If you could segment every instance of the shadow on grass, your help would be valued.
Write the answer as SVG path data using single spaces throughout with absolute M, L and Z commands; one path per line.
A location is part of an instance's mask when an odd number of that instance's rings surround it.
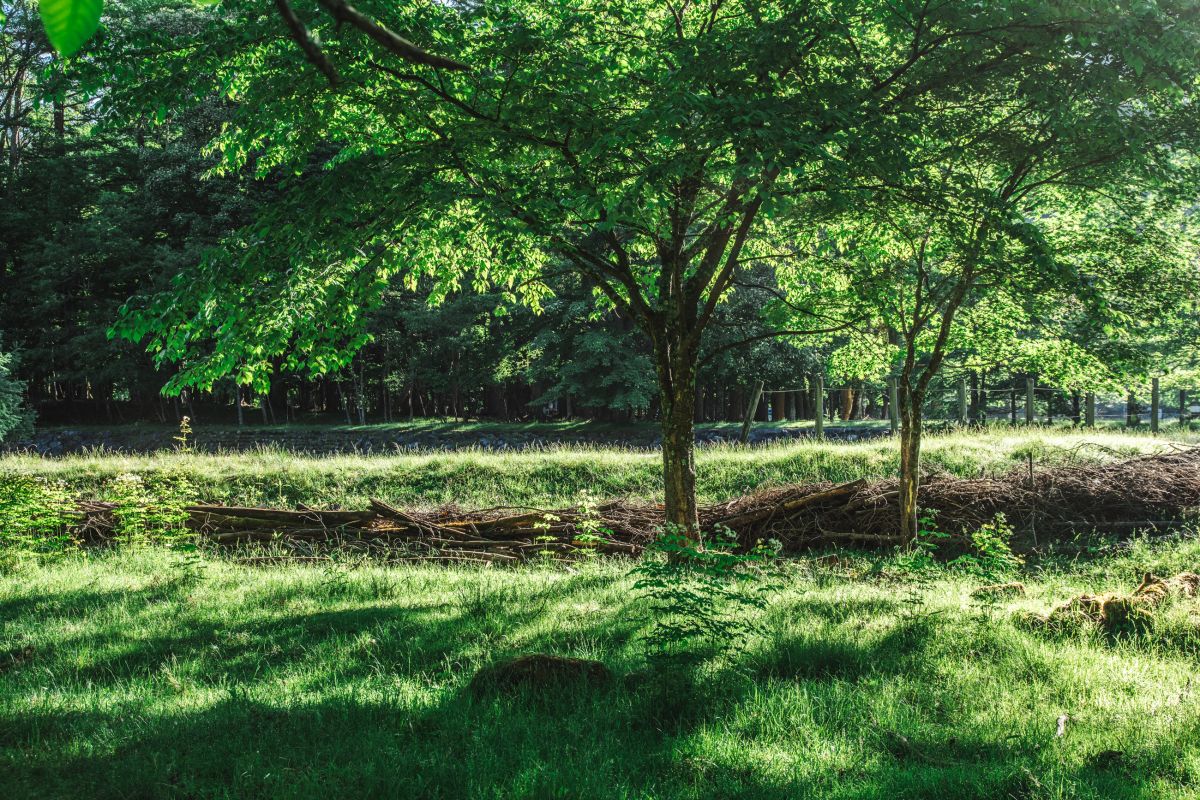
M 174 798 L 749 797 L 776 800 L 804 797 L 1041 797 L 1048 793 L 1037 766 L 1038 743 L 999 741 L 977 733 L 918 728 L 897 739 L 851 711 L 822 721 L 821 737 L 859 736 L 863 754 L 852 766 L 813 775 L 756 766 L 757 744 L 737 729 L 737 718 L 776 677 L 794 679 L 815 698 L 831 681 L 910 674 L 942 629 L 937 618 L 905 618 L 873 638 L 804 637 L 772 641 L 749 676 L 648 672 L 630 681 L 633 665 L 618 661 L 642 623 L 630 605 L 609 608 L 562 634 L 539 623 L 555 612 L 548 603 L 595 587 L 566 580 L 519 604 L 504 587 L 466 590 L 446 605 L 370 605 L 312 613 L 250 609 L 234 622 L 187 614 L 165 635 L 135 636 L 110 628 L 66 639 L 0 677 L 0 788 L 4 797 Z M 464 687 L 484 659 L 532 650 L 562 652 L 581 642 L 593 642 L 624 675 L 612 684 L 526 691 L 475 699 Z M 1126 764 L 1104 762 L 1060 774 L 1059 780 L 1080 780 L 1109 797 L 1138 796 L 1169 757 L 1165 750 Z M 886 608 L 873 601 L 856 610 L 802 601 L 787 611 L 832 625 Z M 110 593 L 81 591 L 57 596 L 56 613 L 100 614 L 115 601 Z M 40 614 L 38 605 L 17 601 L 0 607 L 5 619 Z M 164 589 L 154 587 L 121 602 L 158 602 Z M 790 742 L 797 753 L 817 753 L 821 743 Z M 42 688 L 43 675 L 59 676 L 53 693 Z M 187 587 L 169 589 L 183 603 Z M 720 730 L 723 745 L 705 745 Z M 96 656 L 81 664 L 82 651 Z

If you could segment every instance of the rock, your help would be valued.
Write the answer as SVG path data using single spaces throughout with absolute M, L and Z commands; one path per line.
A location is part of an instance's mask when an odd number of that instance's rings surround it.
M 527 654 L 483 668 L 471 680 L 469 689 L 477 697 L 490 692 L 509 692 L 523 688 L 543 689 L 552 687 L 576 684 L 594 687 L 609 683 L 613 676 L 607 666 L 598 661 L 543 654 Z

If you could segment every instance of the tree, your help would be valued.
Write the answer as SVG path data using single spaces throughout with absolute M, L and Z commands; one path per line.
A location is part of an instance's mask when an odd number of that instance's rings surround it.
M 32 429 L 33 415 L 24 405 L 24 385 L 12 376 L 15 359 L 12 353 L 0 352 L 0 442 L 10 437 L 27 433 Z
M 864 331 L 877 341 L 857 354 L 862 361 L 892 364 L 899 386 L 902 535 L 917 535 L 922 411 L 931 385 L 955 349 L 965 345 L 962 321 L 992 329 L 992 348 L 1006 339 L 996 336 L 1015 320 L 1000 318 L 1013 309 L 1033 309 L 1051 297 L 1060 305 L 1072 299 L 1086 311 L 1081 318 L 1103 329 L 1125 331 L 1117 339 L 1127 344 L 1136 339 L 1129 327 L 1139 317 L 1120 310 L 1121 305 L 1156 317 L 1180 306 L 1195 285 L 1194 249 L 1181 245 L 1183 238 L 1153 224 L 1115 223 L 1106 193 L 1120 193 L 1125 216 L 1153 186 L 1175 191 L 1192 184 L 1186 156 L 1194 147 L 1190 104 L 1161 102 L 1156 113 L 1129 115 L 1119 132 L 1106 128 L 1104 122 L 1122 110 L 1127 94 L 1120 71 L 1107 85 L 1089 64 L 1078 79 L 1092 90 L 1072 106 L 1047 96 L 1040 111 L 1023 98 L 1017 114 L 999 107 L 1000 126 L 965 132 L 977 146 L 969 150 L 954 146 L 950 135 L 937 141 L 950 144 L 945 158 L 931 159 L 927 170 L 913 170 L 904 184 L 888 185 L 860 198 L 860 213 L 845 214 L 814 243 L 811 264 L 849 276 L 846 302 L 869 319 Z M 1027 366 L 1052 355 L 1061 374 L 1085 360 L 1093 371 L 1098 366 L 1087 345 L 1076 344 L 1074 351 L 1022 347 Z M 1167 291 L 1145 292 L 1154 283 L 1170 287 Z M 985 136 L 1004 146 L 987 148 Z M 1059 328 L 1060 345 L 1071 339 Z
M 444 294 L 464 285 L 499 286 L 532 305 L 546 298 L 542 271 L 566 264 L 594 284 L 599 306 L 611 306 L 635 322 L 649 339 L 658 381 L 667 521 L 691 530 L 697 526 L 693 440 L 696 366 L 706 329 L 748 257 L 769 243 L 771 219 L 803 216 L 809 198 L 836 190 L 863 162 L 893 178 L 912 165 L 905 148 L 924 135 L 923 100 L 950 87 L 1002 82 L 1018 95 L 1030 85 L 1045 93 L 1056 65 L 1080 60 L 1079 42 L 1106 37 L 1128 22 L 1124 4 L 1020 0 L 983 4 L 882 4 L 850 0 L 821 3 L 734 1 L 697 5 L 630 0 L 551 6 L 529 0 L 480 4 L 430 4 L 405 15 L 405 22 L 473 66 L 469 73 L 396 68 L 347 31 L 321 28 L 322 47 L 338 65 L 345 90 L 322 93 L 319 74 L 297 80 L 296 55 L 252 4 L 230 3 L 169 47 L 152 29 L 115 30 L 99 60 L 123 80 L 107 94 L 110 108 L 139 114 L 216 93 L 237 103 L 237 121 L 212 143 L 228 169 L 299 170 L 292 194 L 165 296 L 121 325 L 123 334 L 148 341 L 164 360 L 186 360 L 173 386 L 206 385 L 235 370 L 243 380 L 265 382 L 277 363 L 318 372 L 336 368 L 363 342 L 362 315 L 396 274 L 431 276 Z M 1140 11 L 1166 26 L 1178 9 Z
M 39 10 L 47 37 L 57 52 L 63 56 L 71 56 L 80 50 L 100 27 L 104 0 L 39 0 Z M 379 48 L 412 63 L 429 65 L 452 70 L 467 69 L 466 65 L 449 58 L 433 54 L 419 47 L 343 0 L 317 0 L 323 10 L 340 25 L 347 24 L 375 42 Z M 287 0 L 275 0 L 275 6 L 289 35 L 295 40 L 304 56 L 321 71 L 335 87 L 338 82 L 338 71 Z M 6 14 L 0 9 L 0 24 L 6 20 Z

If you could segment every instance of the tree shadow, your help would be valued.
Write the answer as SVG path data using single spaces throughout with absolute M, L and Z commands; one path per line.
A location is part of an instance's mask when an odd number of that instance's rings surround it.
M 726 726 L 771 682 L 785 679 L 814 694 L 833 682 L 915 674 L 936 638 L 948 635 L 942 618 L 901 614 L 894 625 L 871 636 L 836 637 L 856 617 L 903 611 L 899 600 L 799 601 L 784 611 L 827 624 L 820 636 L 798 632 L 769 641 L 761 652 L 735 658 L 744 671 L 644 669 L 627 654 L 644 621 L 633 598 L 585 617 L 565 633 L 545 621 L 557 601 L 597 588 L 591 580 L 566 578 L 524 603 L 515 603 L 503 584 L 463 593 L 449 603 L 373 604 L 310 613 L 301 610 L 244 615 L 235 622 L 192 615 L 165 633 L 132 638 L 115 631 L 69 639 L 0 675 L 0 695 L 38 691 L 39 670 L 64 677 L 66 691 L 89 682 L 106 690 L 99 701 L 0 703 L 0 795 L 15 800 L 28 797 L 152 798 L 473 797 L 601 797 L 794 798 L 811 796 L 898 797 L 1037 797 L 1042 793 L 1039 755 L 1046 743 L 995 738 L 978 728 L 914 723 L 902 730 L 888 731 L 855 713 L 822 720 L 826 735 L 859 737 L 866 756 L 851 766 L 804 778 L 756 768 L 735 747 L 754 747 L 728 732 L 730 756 L 720 749 L 692 759 L 688 748 Z M 535 650 L 561 653 L 586 644 L 598 647 L 619 678 L 611 683 L 550 686 L 475 697 L 465 687 L 484 661 Z M 1086 763 L 1058 778 L 1104 789 L 1104 797 L 1138 796 L 1170 763 L 1169 745 L 1149 745 L 1127 761 Z M 79 591 L 58 599 L 61 613 L 98 613 L 127 594 Z M 99 655 L 85 664 L 72 663 L 70 655 L 84 645 Z M 128 687 L 145 679 L 154 682 L 138 696 Z M 26 603 L 16 611 L 35 616 L 38 606 Z

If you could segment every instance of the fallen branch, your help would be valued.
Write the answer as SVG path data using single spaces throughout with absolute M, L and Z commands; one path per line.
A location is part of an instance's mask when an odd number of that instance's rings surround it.
M 585 552 L 639 554 L 662 526 L 662 506 L 610 501 L 594 510 L 498 507 L 470 512 L 447 508 L 431 511 L 404 510 L 374 498 L 367 510 L 278 509 L 200 504 L 187 507 L 190 527 L 203 538 L 223 546 L 284 542 L 310 546 L 366 547 L 398 558 L 506 561 L 524 560 L 553 553 L 569 557 Z M 1171 531 L 1184 527 L 1200 505 L 1200 449 L 1191 449 L 1101 466 L 1071 466 L 1040 470 L 1032 481 L 1020 470 L 1001 477 L 963 479 L 942 475 L 930 477 L 921 490 L 921 507 L 935 512 L 938 527 L 952 536 L 939 541 L 948 552 L 967 540 L 964 536 L 1002 512 L 1018 534 L 1032 534 L 1034 522 L 1042 542 L 1070 537 L 1079 532 Z M 778 487 L 700 509 L 702 527 L 726 526 L 745 547 L 767 538 L 777 539 L 788 553 L 836 543 L 883 549 L 906 541 L 897 533 L 898 495 L 896 479 L 860 480 L 844 483 Z M 76 536 L 87 543 L 111 540 L 118 525 L 116 504 L 90 501 L 80 503 Z M 592 533 L 599 527 L 612 533 L 598 539 Z

